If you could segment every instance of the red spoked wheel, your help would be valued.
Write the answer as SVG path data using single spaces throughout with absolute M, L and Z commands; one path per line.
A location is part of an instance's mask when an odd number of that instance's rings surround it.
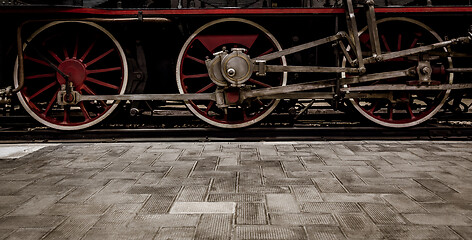
M 177 85 L 180 93 L 211 93 L 223 88 L 210 79 L 205 63 L 206 57 L 213 58 L 213 54 L 224 49 L 241 48 L 247 50 L 246 54 L 253 58 L 283 49 L 274 36 L 261 26 L 251 21 L 235 18 L 226 18 L 211 22 L 201 27 L 189 37 L 180 52 L 176 68 Z M 252 99 L 240 104 L 223 109 L 219 108 L 215 101 L 194 100 L 185 102 L 190 111 L 202 120 L 214 126 L 225 128 L 239 128 L 248 126 L 258 122 L 271 113 L 275 108 L 280 100 L 270 100 Z M 287 80 L 287 73 L 269 73 L 264 78 L 252 75 L 244 86 L 252 89 L 265 88 L 285 85 Z M 238 98 L 239 87 L 230 89 L 226 87 L 227 98 Z M 267 64 L 286 65 L 285 56 L 271 61 Z
M 74 90 L 83 95 L 90 95 L 123 94 L 126 88 L 128 74 L 126 58 L 122 48 L 116 39 L 104 28 L 94 23 L 78 21 L 56 21 L 43 26 L 31 35 L 24 45 L 24 68 L 25 78 L 24 87 L 17 94 L 22 105 L 31 116 L 45 125 L 60 130 L 78 130 L 93 126 L 106 118 L 118 105 L 118 101 L 83 101 L 75 105 L 61 106 L 57 104 L 57 95 L 63 85 L 68 81 L 72 85 Z M 14 80 L 15 86 L 18 86 L 18 60 L 15 65 Z M 67 81 L 58 71 L 68 75 Z
M 386 92 L 392 94 L 392 99 L 370 98 L 354 98 L 349 100 L 357 111 L 370 120 L 378 124 L 388 127 L 398 128 L 415 126 L 429 119 L 440 110 L 447 98 L 451 90 L 440 91 L 396 91 Z M 390 52 L 408 49 L 416 47 L 420 45 L 427 45 L 442 41 L 441 37 L 430 28 L 421 22 L 412 19 L 404 18 L 387 18 L 378 21 L 379 36 L 382 53 Z M 372 73 L 402 70 L 417 66 L 418 62 L 418 55 L 414 56 L 397 58 L 382 62 L 366 65 L 367 74 Z M 445 73 L 444 69 L 452 67 L 452 60 L 447 57 L 435 57 L 430 60 L 433 71 L 431 78 L 433 84 L 444 84 L 453 82 L 453 73 Z M 418 81 L 418 77 L 403 77 L 386 79 L 367 84 L 367 85 L 386 84 L 399 84 L 416 85 Z M 364 52 L 371 56 L 372 49 L 370 45 L 370 38 L 367 28 L 363 28 L 359 33 L 362 48 Z M 447 51 L 446 47 L 438 51 Z M 345 59 L 342 66 L 346 65 Z

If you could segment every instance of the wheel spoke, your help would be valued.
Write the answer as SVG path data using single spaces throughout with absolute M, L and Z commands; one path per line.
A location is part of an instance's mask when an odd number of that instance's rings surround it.
M 84 65 L 86 65 L 88 67 L 93 64 L 102 59 L 115 50 L 113 49 L 111 49 L 107 51 L 94 59 Z
M 77 59 L 78 48 L 79 42 L 78 36 L 77 34 L 76 38 L 74 50 L 73 55 L 73 59 Z
M 71 106 L 65 106 L 64 109 L 63 123 L 67 124 L 70 123 L 69 117 L 70 107 Z
M 243 109 L 242 112 L 243 116 L 243 120 L 245 121 L 249 120 L 248 119 L 247 115 L 246 110 Z
M 419 39 L 418 38 L 414 38 L 414 39 L 409 48 L 410 48 L 410 49 L 415 47 Z
M 415 117 L 411 107 L 410 103 L 407 103 L 407 110 L 410 116 L 410 119 L 414 119 L 417 117 Z
M 399 51 L 403 48 L 401 47 L 402 45 L 402 34 L 401 33 L 399 34 L 398 35 L 397 50 L 398 51 Z
M 378 104 L 378 101 L 376 101 L 371 107 L 369 111 L 368 109 L 368 111 L 372 116 Z
M 191 79 L 200 78 L 209 77 L 209 74 L 207 73 L 203 73 L 205 74 L 200 74 L 188 75 L 184 75 L 183 74 L 182 79 Z
M 185 58 L 189 59 L 194 61 L 205 65 L 205 61 L 189 55 L 186 55 Z
M 44 113 L 43 111 L 44 116 L 48 116 L 47 115 L 52 106 L 56 101 L 58 92 L 59 92 L 59 88 L 53 96 L 48 105 L 44 111 Z
M 215 82 L 214 84 L 213 82 L 209 84 L 203 88 L 196 92 L 196 93 L 200 93 L 204 92 L 214 86 L 215 86 Z
M 41 89 L 29 97 L 30 100 L 34 98 L 45 91 L 51 88 L 55 85 L 56 85 L 57 82 L 55 81 L 51 83 Z
M 257 85 L 267 88 L 272 87 L 271 85 L 264 83 L 261 82 L 254 79 L 250 78 L 248 81 Z
M 65 59 L 69 59 L 68 51 L 67 51 L 66 47 L 63 47 L 63 51 Z
M 84 84 L 83 83 L 82 89 L 86 92 L 91 95 L 96 95 L 96 93 L 86 85 Z M 100 103 L 106 108 L 108 108 L 108 105 L 102 100 L 100 100 Z
M 57 54 L 50 50 L 48 50 L 48 52 L 55 60 L 56 58 L 56 60 L 59 64 L 63 62 Z
M 90 70 L 86 70 L 87 75 L 88 74 L 101 73 L 115 71 L 122 70 L 122 68 L 120 67 L 112 67 L 114 68 L 98 69 Z
M 90 120 L 91 118 L 89 114 L 85 108 L 84 104 L 82 103 L 84 102 L 80 102 L 79 104 L 80 110 L 81 108 L 82 113 L 84 116 L 86 120 Z
M 205 109 L 205 114 L 209 115 L 208 114 L 208 113 L 212 106 L 214 105 L 215 101 L 210 101 L 208 105 L 207 106 L 206 111 Z
M 91 50 L 94 46 L 96 42 L 96 40 L 94 40 L 85 52 L 80 59 L 81 60 L 83 61 L 88 55 L 89 54 Z
M 270 48 L 270 49 L 264 52 L 257 57 L 263 56 L 270 53 L 274 51 L 274 48 Z
M 31 79 L 46 78 L 54 77 L 57 75 L 54 73 L 50 73 L 46 74 L 40 74 L 28 76 L 27 76 L 23 79 Z
M 105 87 L 114 89 L 118 90 L 119 88 L 119 86 L 114 85 L 95 79 L 90 77 L 86 77 L 86 79 L 84 80 L 91 82 Z
M 24 55 L 24 59 L 27 60 L 29 60 L 36 63 L 49 67 L 51 67 L 48 63 L 42 60 L 37 59 L 32 57 L 30 57 L 26 55 Z
M 385 35 L 381 35 L 381 37 L 383 41 L 385 47 L 387 51 L 387 52 L 391 52 L 391 50 L 389 46 L 386 38 Z

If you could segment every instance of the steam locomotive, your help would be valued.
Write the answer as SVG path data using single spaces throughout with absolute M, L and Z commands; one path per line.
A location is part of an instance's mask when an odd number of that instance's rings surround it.
M 182 101 L 195 116 L 211 125 L 224 128 L 242 128 L 258 123 L 278 108 L 279 103 L 292 104 L 303 100 L 307 102 L 300 113 L 306 110 L 317 100 L 323 100 L 335 109 L 340 109 L 351 115 L 353 111 L 382 126 L 399 128 L 416 126 L 426 121 L 442 110 L 446 102 L 450 111 L 459 111 L 471 87 L 471 41 L 472 0 L 189 0 L 71 0 L 55 1 L 33 0 L 5 0 L 0 2 L 0 21 L 2 32 L 0 40 L 0 108 L 4 113 L 18 105 L 39 122 L 51 128 L 62 130 L 79 130 L 94 126 L 109 118 L 120 104 L 128 104 L 130 113 L 134 115 L 146 109 L 154 110 L 171 101 Z

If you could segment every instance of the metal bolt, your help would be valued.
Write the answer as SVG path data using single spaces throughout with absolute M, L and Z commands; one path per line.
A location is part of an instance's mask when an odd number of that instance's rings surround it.
M 421 69 L 421 70 L 423 74 L 430 74 L 432 71 L 432 69 L 428 67 L 426 67 L 426 66 Z
M 235 69 L 231 68 L 227 70 L 227 72 L 228 76 L 233 77 L 237 74 L 236 73 Z

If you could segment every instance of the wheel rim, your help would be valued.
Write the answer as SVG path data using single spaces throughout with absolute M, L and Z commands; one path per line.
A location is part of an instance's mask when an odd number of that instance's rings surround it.
M 110 115 L 117 106 L 120 101 L 83 101 L 76 105 L 66 106 L 57 106 L 57 93 L 67 81 L 50 66 L 44 58 L 46 58 L 60 70 L 69 76 L 69 80 L 72 84 L 75 90 L 84 95 L 123 94 L 126 88 L 128 72 L 126 58 L 122 48 L 116 39 L 104 28 L 94 23 L 78 21 L 55 21 L 44 26 L 33 33 L 23 46 L 24 54 L 25 83 L 23 89 L 17 94 L 21 103 L 29 114 L 44 125 L 61 130 L 77 130 L 90 127 L 100 122 Z M 18 59 L 15 64 L 14 79 L 15 86 L 18 86 Z
M 256 23 L 243 19 L 231 18 L 217 20 L 209 23 L 201 27 L 190 36 L 182 48 L 178 58 L 176 74 L 177 85 L 180 93 L 208 93 L 213 92 L 217 89 L 217 85 L 210 80 L 205 64 L 205 56 L 211 56 L 216 52 L 221 51 L 223 46 L 229 48 L 238 47 L 247 49 L 250 56 L 254 57 L 281 50 L 282 48 L 273 35 Z M 229 108 L 227 113 L 219 109 L 214 101 L 186 101 L 185 103 L 190 111 L 202 120 L 214 126 L 226 128 L 237 128 L 249 126 L 260 121 L 272 112 L 278 104 L 280 100 L 254 100 L 237 107 Z M 251 76 L 247 83 L 255 88 L 262 88 L 286 85 L 287 77 L 287 73 L 280 73 L 274 74 L 270 73 L 265 77 Z M 278 64 L 286 65 L 285 56 L 273 61 Z
M 351 98 L 350 101 L 356 110 L 368 119 L 378 124 L 388 127 L 394 127 L 398 128 L 415 126 L 429 119 L 441 109 L 449 94 L 450 90 L 444 91 L 393 91 L 395 102 L 385 99 L 367 99 Z M 386 52 L 402 50 L 415 47 L 418 43 L 422 43 L 426 45 L 437 42 L 442 41 L 441 37 L 430 28 L 421 22 L 412 19 L 404 18 L 387 18 L 378 21 L 380 41 L 382 52 Z M 367 73 L 399 70 L 414 66 L 418 61 L 412 61 L 407 58 L 398 58 L 381 63 L 371 64 L 367 65 Z M 432 80 L 437 81 L 443 84 L 447 83 L 452 84 L 453 80 L 453 73 L 447 74 L 442 70 L 432 74 Z M 369 36 L 367 28 L 363 28 L 359 33 L 362 49 L 367 52 L 371 51 L 369 43 Z M 371 85 L 380 84 L 403 84 L 409 81 L 413 81 L 418 79 L 404 77 L 406 78 L 401 78 L 387 79 L 371 83 Z M 452 67 L 452 60 L 449 58 L 441 58 L 430 62 L 433 68 L 440 69 L 441 66 L 448 68 Z M 343 66 L 347 65 L 344 58 Z M 444 47 L 443 51 L 448 51 Z

